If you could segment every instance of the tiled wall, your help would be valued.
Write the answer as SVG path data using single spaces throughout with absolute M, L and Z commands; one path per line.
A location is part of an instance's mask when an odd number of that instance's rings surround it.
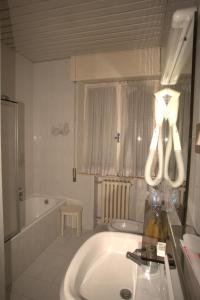
M 77 175 L 77 182 L 72 182 L 72 175 L 74 148 L 74 97 L 73 93 L 74 89 L 73 84 L 69 78 L 69 60 L 64 60 L 39 63 L 34 64 L 34 75 L 33 80 L 34 84 L 33 95 L 33 169 L 33 190 L 35 194 L 47 194 L 57 198 L 65 198 L 76 199 L 83 205 L 83 227 L 89 229 L 93 227 L 94 206 L 93 176 L 81 175 Z M 53 128 L 62 128 L 65 123 L 68 123 L 69 131 L 66 135 L 52 133 Z
M 78 176 L 76 184 L 72 182 L 74 127 L 73 129 L 74 109 L 73 84 L 69 78 L 69 60 L 56 61 L 34 64 L 17 53 L 15 59 L 15 100 L 25 104 L 25 199 L 29 198 L 34 195 L 47 194 L 52 196 L 76 199 L 82 204 L 84 209 L 83 216 L 83 226 L 89 229 L 93 227 L 93 177 L 89 176 Z M 51 132 L 53 127 L 57 127 L 62 126 L 66 121 L 69 125 L 69 134 L 65 136 L 54 136 Z
M 188 203 L 188 214 L 187 219 L 188 223 L 194 225 L 194 226 L 200 235 L 200 154 L 195 153 L 195 148 L 196 128 L 196 124 L 200 122 L 200 83 L 199 85 L 200 79 L 200 14 L 199 16 L 199 25 L 198 29 L 197 48 L 197 53 L 196 51 L 197 56 L 196 63 L 195 86 L 194 112 L 193 128 L 192 147 L 191 173 L 190 180 L 189 196 Z

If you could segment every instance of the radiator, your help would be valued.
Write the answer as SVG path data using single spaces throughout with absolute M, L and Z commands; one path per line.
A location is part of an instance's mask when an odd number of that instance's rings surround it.
M 129 210 L 130 192 L 130 188 L 131 184 L 129 182 L 125 182 L 113 180 L 105 180 L 102 182 L 101 203 L 101 223 L 105 224 L 110 222 L 113 219 L 128 219 L 129 217 Z

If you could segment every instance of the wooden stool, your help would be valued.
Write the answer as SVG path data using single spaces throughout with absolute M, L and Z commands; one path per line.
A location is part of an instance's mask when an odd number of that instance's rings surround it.
M 76 217 L 76 224 L 77 236 L 81 236 L 80 235 L 82 231 L 82 211 L 84 209 L 80 206 L 76 205 L 64 205 L 66 206 L 62 206 L 60 210 L 61 212 L 61 236 L 63 236 L 64 226 L 65 216 L 72 216 Z

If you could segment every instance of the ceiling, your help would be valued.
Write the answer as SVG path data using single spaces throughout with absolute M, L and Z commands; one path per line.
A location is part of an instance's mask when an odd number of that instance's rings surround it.
M 57 59 L 62 59 L 74 55 L 99 52 L 104 51 L 123 50 L 137 48 L 162 46 L 165 42 L 166 38 L 166 32 L 171 20 L 172 13 L 177 9 L 194 5 L 199 0 L 109 0 L 0 0 L 0 7 L 1 34 L 3 42 L 34 62 Z

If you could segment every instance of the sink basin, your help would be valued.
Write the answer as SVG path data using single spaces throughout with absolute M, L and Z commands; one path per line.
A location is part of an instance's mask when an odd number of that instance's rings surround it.
M 120 219 L 115 219 L 111 221 L 111 222 L 108 226 L 108 230 L 111 231 L 127 232 L 128 233 L 142 234 L 143 232 L 143 223 L 141 222 L 134 221 L 130 220 Z
M 126 258 L 126 251 L 133 251 L 137 248 L 141 248 L 142 236 L 127 233 L 113 232 L 103 232 L 94 235 L 83 244 L 74 257 L 68 269 L 61 286 L 60 293 L 60 300 L 100 300 L 104 299 L 109 300 L 121 300 L 120 291 L 127 288 L 132 293 L 132 297 L 129 299 L 134 299 L 136 289 L 137 271 L 138 265 Z

